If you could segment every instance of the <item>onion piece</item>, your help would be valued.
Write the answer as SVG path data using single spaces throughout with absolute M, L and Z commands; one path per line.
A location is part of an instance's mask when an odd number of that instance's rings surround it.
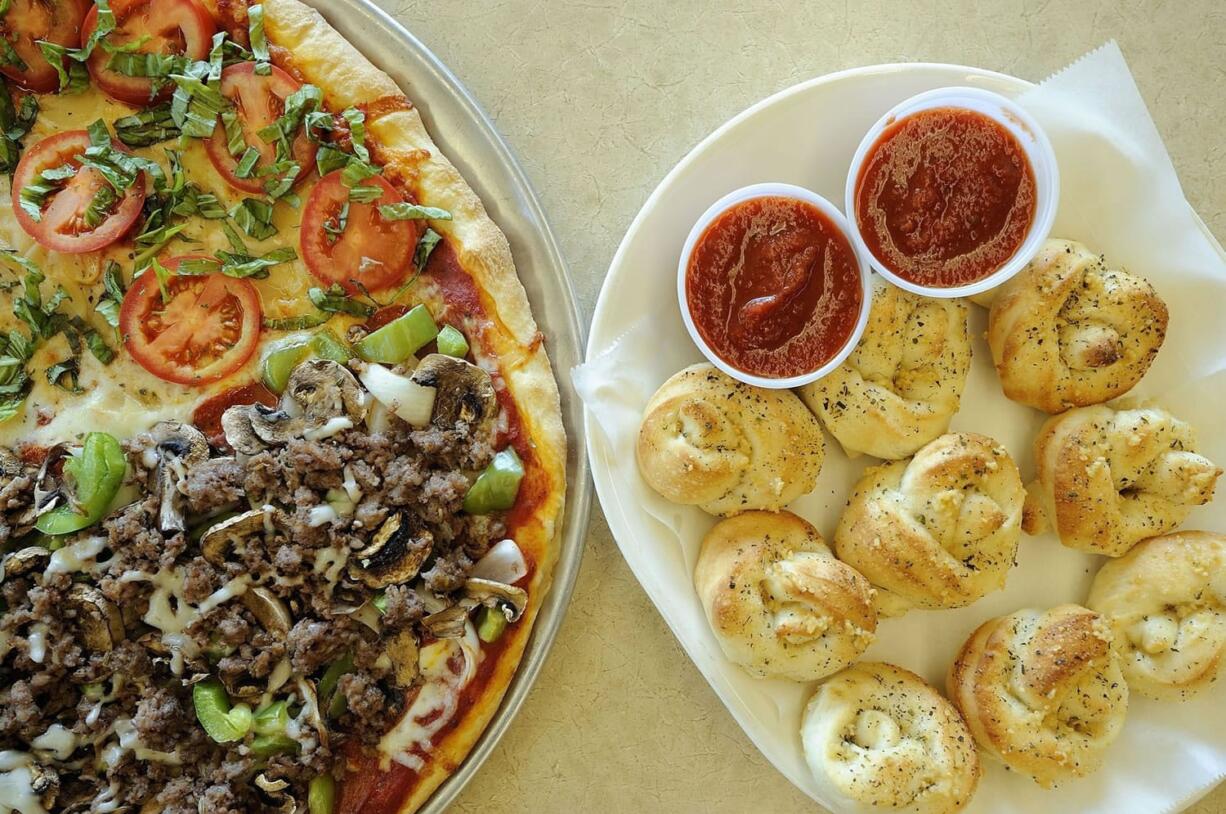
M 522 552 L 514 540 L 504 539 L 493 546 L 475 565 L 468 576 L 511 585 L 524 577 L 529 570 Z
M 421 385 L 409 378 L 395 373 L 381 365 L 372 363 L 366 365 L 360 373 L 359 378 L 375 399 L 382 403 L 395 414 L 415 428 L 422 428 L 430 423 L 437 389 Z

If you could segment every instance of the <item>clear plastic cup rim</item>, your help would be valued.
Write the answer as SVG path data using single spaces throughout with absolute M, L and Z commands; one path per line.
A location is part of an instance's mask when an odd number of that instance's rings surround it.
M 1054 151 L 1046 134 L 1030 114 L 1015 102 L 1002 95 L 978 88 L 948 87 L 929 91 L 910 97 L 889 110 L 867 131 L 854 155 L 846 181 L 845 204 L 851 237 L 854 244 L 878 273 L 902 289 L 928 297 L 949 298 L 972 296 L 999 286 L 1018 273 L 1035 257 L 1050 234 L 1058 208 L 1060 178 Z M 937 108 L 960 108 L 983 114 L 1004 127 L 1016 138 L 1029 162 L 1035 178 L 1035 213 L 1025 238 L 1013 255 L 993 273 L 973 283 L 952 287 L 925 286 L 906 279 L 893 272 L 873 254 L 862 237 L 857 217 L 856 190 L 862 166 L 869 152 L 887 127 L 914 114 Z
M 847 219 L 837 207 L 819 194 L 800 186 L 783 183 L 759 183 L 734 190 L 713 203 L 695 223 L 686 240 L 678 263 L 677 290 L 680 311 L 689 335 L 706 358 L 720 370 L 737 380 L 755 386 L 770 389 L 787 389 L 809 384 L 828 374 L 840 365 L 858 344 L 868 320 L 872 295 L 871 270 L 864 250 L 853 238 Z M 747 201 L 765 197 L 784 197 L 802 201 L 815 207 L 832 221 L 848 242 L 858 268 L 862 294 L 860 310 L 853 329 L 838 352 L 816 369 L 790 377 L 764 377 L 739 369 L 722 358 L 706 343 L 696 326 L 689 308 L 686 286 L 686 275 L 691 256 L 699 240 L 713 221 L 728 210 Z

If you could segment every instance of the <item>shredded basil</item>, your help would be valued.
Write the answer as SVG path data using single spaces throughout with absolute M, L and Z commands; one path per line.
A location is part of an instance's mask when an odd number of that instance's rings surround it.
M 46 378 L 53 385 L 72 393 L 77 394 L 83 392 L 79 385 L 79 363 L 77 358 L 73 356 L 49 366 L 46 371 Z
M 356 299 L 350 296 L 342 286 L 334 284 L 327 289 L 313 287 L 308 290 L 308 297 L 315 306 L 322 311 L 329 313 L 342 313 L 365 318 L 371 316 L 376 310 L 375 306 Z
M 165 175 L 160 165 L 155 162 L 114 148 L 108 129 L 102 120 L 97 120 L 88 127 L 91 144 L 80 158 L 81 164 L 96 170 L 103 176 L 116 192 L 122 194 L 132 187 L 143 171 L 148 173 L 159 188 L 164 187 L 166 182 Z
M 121 303 L 109 298 L 101 298 L 95 307 L 95 311 L 114 329 L 118 330 Z
M 239 228 L 252 238 L 258 240 L 268 239 L 277 233 L 276 227 L 272 225 L 273 206 L 268 202 L 252 198 L 246 198 L 231 209 L 229 214 Z
M 116 17 L 110 7 L 109 0 L 97 0 L 96 5 L 97 9 L 96 26 L 85 43 L 81 48 L 69 52 L 68 56 L 79 63 L 85 63 L 92 55 L 94 50 L 101 41 L 114 31 L 117 25 Z
M 122 267 L 115 261 L 109 260 L 104 268 L 103 277 L 104 293 L 95 306 L 95 310 L 107 323 L 112 328 L 118 330 L 120 308 L 126 288 L 124 283 Z
M 79 316 L 72 316 L 63 330 L 74 353 L 78 356 L 81 352 L 81 343 L 85 345 L 100 363 L 108 366 L 115 357 L 115 352 L 96 329 Z
M 305 314 L 282 318 L 264 318 L 263 323 L 263 329 L 277 331 L 289 331 L 304 330 L 320 326 L 328 322 L 331 317 L 328 313 L 321 312 L 316 314 Z
M 227 149 L 230 155 L 236 159 L 243 155 L 245 150 L 249 150 L 242 127 L 237 110 L 232 107 L 228 107 L 221 111 L 221 120 L 227 140 Z
M 213 39 L 213 44 L 208 61 L 193 62 L 180 72 L 169 75 L 176 87 L 171 104 L 171 112 L 175 123 L 186 136 L 197 138 L 209 138 L 215 129 L 218 116 L 228 103 L 220 92 L 220 77 L 223 65 L 225 32 L 218 32 Z
M 323 143 L 323 134 L 330 133 L 334 130 L 335 117 L 329 112 L 321 110 L 316 110 L 305 115 L 304 120 L 307 135 L 310 140 L 317 144 Z
M 298 163 L 291 160 L 281 160 L 263 170 L 259 173 L 266 177 L 264 188 L 266 195 L 273 200 L 284 199 L 294 207 L 298 206 L 298 196 L 289 194 L 301 172 L 301 167 Z
M 350 204 L 347 199 L 335 217 L 325 220 L 323 224 L 323 229 L 330 245 L 335 243 L 344 232 L 347 226 Z
M 317 114 L 322 104 L 322 91 L 315 85 L 305 84 L 285 98 L 282 115 L 276 121 L 260 130 L 258 134 L 263 141 L 270 143 L 278 140 L 291 141 L 308 118 Z
M 248 8 L 249 28 L 249 37 L 252 55 L 257 63 L 254 69 L 256 74 L 266 76 L 271 73 L 271 68 L 269 50 L 264 28 L 264 11 L 262 5 L 255 5 Z
M 111 298 L 121 302 L 126 292 L 126 285 L 123 278 L 123 271 L 121 266 L 116 262 L 112 260 L 107 262 L 103 275 L 103 284 L 105 293 Z
M 238 233 L 232 224 L 228 220 L 222 223 L 222 229 L 224 234 L 234 253 L 241 254 L 251 254 L 244 240 Z
M 10 174 L 14 172 L 20 159 L 24 138 L 32 127 L 39 111 L 37 97 L 33 94 L 22 94 L 19 104 L 15 104 L 6 81 L 0 76 L 0 172 Z
M 24 61 L 8 38 L 0 34 L 0 65 L 15 67 L 19 71 L 24 71 L 28 69 L 28 64 Z
M 194 259 L 182 261 L 177 272 L 182 275 L 200 275 L 220 273 L 230 277 L 263 279 L 269 276 L 269 269 L 274 266 L 297 259 L 297 254 L 292 247 L 284 247 L 260 256 L 253 256 L 249 254 L 220 251 L 216 252 L 216 259 Z
M 247 147 L 241 156 L 234 170 L 235 176 L 241 179 L 250 178 L 261 156 L 260 151 L 253 147 Z
M 414 255 L 414 265 L 418 272 L 424 270 L 429 257 L 435 248 L 441 240 L 441 236 L 428 227 L 423 234 L 416 247 Z
M 131 148 L 145 147 L 178 137 L 181 133 L 171 114 L 170 103 L 164 103 L 155 107 L 145 109 L 135 114 L 117 119 L 113 124 L 117 137 L 121 143 Z
M 321 145 L 316 151 L 316 163 L 319 174 L 323 176 L 347 166 L 352 159 L 350 155 L 330 145 Z
M 107 185 L 99 188 L 95 193 L 83 216 L 84 222 L 89 229 L 97 229 L 107 217 L 116 203 L 120 198 L 111 186 Z
M 170 299 L 168 285 L 171 272 L 162 265 L 156 258 L 152 258 L 150 264 L 151 271 L 155 274 L 157 283 L 162 297 L 163 304 L 169 303 Z
M 71 58 L 72 50 L 63 45 L 39 39 L 37 43 L 44 58 L 55 70 L 58 76 L 60 90 L 75 93 L 85 90 L 89 84 L 89 75 L 85 65 L 81 62 Z
M 42 218 L 42 208 L 51 194 L 59 189 L 64 183 L 75 175 L 77 171 L 70 163 L 42 171 L 36 178 L 20 190 L 19 204 L 34 222 L 40 222 Z
M 340 113 L 349 126 L 350 138 L 355 156 L 362 162 L 370 162 L 370 156 L 365 144 L 365 113 L 357 108 L 349 108 Z
M 406 202 L 382 205 L 377 208 L 381 217 L 385 220 L 391 221 L 420 220 L 428 219 L 449 221 L 453 218 L 450 212 L 441 208 L 428 207 Z

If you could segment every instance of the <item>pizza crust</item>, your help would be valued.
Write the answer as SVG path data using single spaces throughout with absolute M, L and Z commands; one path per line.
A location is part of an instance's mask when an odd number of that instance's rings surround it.
M 418 202 L 451 211 L 453 220 L 430 222 L 455 250 L 460 265 L 476 282 L 490 327 L 482 337 L 489 353 L 496 359 L 535 452 L 536 464 L 547 480 L 545 496 L 531 517 L 516 527 L 516 541 L 536 563 L 529 589 L 530 603 L 522 619 L 504 635 L 510 636 L 481 696 L 433 750 L 432 758 L 400 812 L 415 812 L 467 756 L 493 716 L 515 674 L 557 559 L 565 494 L 566 441 L 556 380 L 524 289 L 518 277 L 506 237 L 488 215 L 480 199 L 431 139 L 419 114 L 392 79 L 370 62 L 315 11 L 297 0 L 264 0 L 266 36 L 287 69 L 322 89 L 330 110 L 355 106 L 367 111 L 366 127 L 371 146 L 390 180 L 412 193 Z

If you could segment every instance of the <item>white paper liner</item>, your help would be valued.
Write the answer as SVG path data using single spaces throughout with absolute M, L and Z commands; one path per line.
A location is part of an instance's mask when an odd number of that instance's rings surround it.
M 1166 407 L 1198 428 L 1203 453 L 1221 464 L 1226 458 L 1226 257 L 1186 201 L 1168 155 L 1117 45 L 1109 42 L 1018 98 L 1049 134 L 1059 160 L 1062 179 L 1060 208 L 1053 235 L 1076 239 L 1105 254 L 1110 262 L 1146 276 L 1167 302 L 1171 316 L 1166 342 L 1147 378 L 1128 396 Z M 673 255 L 641 280 L 659 294 L 623 336 L 574 372 L 574 381 L 610 453 L 593 462 L 615 485 L 606 513 L 648 514 L 647 533 L 618 536 L 623 554 L 681 643 L 755 744 L 791 781 L 824 804 L 804 764 L 798 731 L 802 708 L 813 686 L 753 679 L 723 658 L 693 589 L 691 576 L 700 541 L 715 520 L 696 508 L 671 505 L 646 486 L 638 474 L 633 450 L 643 406 L 665 377 L 701 358 L 686 335 L 677 310 Z M 1151 814 L 1177 811 L 1196 800 L 1226 775 L 1226 705 L 1221 682 L 1191 702 L 1157 702 L 1133 696 L 1124 730 L 1099 772 L 1048 791 L 986 759 L 980 788 L 968 811 L 1104 814 Z M 890 661 L 918 672 L 943 689 L 945 672 L 964 639 L 983 620 L 1024 607 L 1083 601 L 1101 559 L 1065 549 L 1051 535 L 1024 538 L 1006 589 L 961 610 L 911 613 L 899 620 L 884 620 L 865 658 Z M 971 325 L 975 356 L 962 407 L 951 429 L 982 432 L 1006 444 L 1028 480 L 1032 475 L 1031 440 L 1045 416 L 1003 398 L 984 340 L 986 313 L 973 307 Z M 791 506 L 830 538 L 852 483 L 870 459 L 848 460 L 827 437 L 827 459 L 815 491 Z M 1195 511 L 1184 527 L 1226 531 L 1226 497 Z M 676 238 L 677 254 L 686 235 Z

